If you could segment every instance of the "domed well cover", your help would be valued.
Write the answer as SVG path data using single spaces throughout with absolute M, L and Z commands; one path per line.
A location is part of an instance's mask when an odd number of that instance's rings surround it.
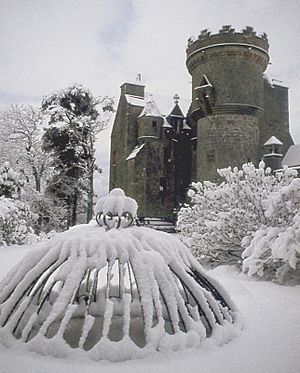
M 107 359 L 113 361 L 142 357 L 155 351 L 177 350 L 189 347 L 198 347 L 207 337 L 219 344 L 227 342 L 235 335 L 238 328 L 238 314 L 230 298 L 217 282 L 208 276 L 181 241 L 176 236 L 146 228 L 133 226 L 137 211 L 137 204 L 133 199 L 126 197 L 121 189 L 114 189 L 106 199 L 99 200 L 96 209 L 96 220 L 87 225 L 80 225 L 56 236 L 49 241 L 31 249 L 27 256 L 11 270 L 1 283 L 0 290 L 0 340 L 8 346 L 22 346 L 41 353 L 61 357 L 76 357 L 89 356 L 95 360 Z

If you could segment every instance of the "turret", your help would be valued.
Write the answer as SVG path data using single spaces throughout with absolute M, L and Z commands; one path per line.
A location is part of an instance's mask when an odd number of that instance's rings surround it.
M 146 102 L 144 107 L 141 113 L 138 118 L 138 142 L 141 143 L 157 140 L 161 137 L 161 133 L 164 122 L 164 119 L 159 110 L 152 96 L 150 95 Z
M 273 171 L 280 169 L 282 165 L 282 160 L 283 156 L 282 151 L 282 147 L 283 143 L 278 139 L 274 136 L 271 136 L 264 144 L 264 155 L 263 157 L 266 167 L 270 167 Z
M 201 180 L 205 177 L 212 181 L 217 179 L 216 169 L 230 166 L 239 166 L 248 161 L 256 162 L 259 144 L 259 124 L 263 115 L 264 95 L 264 87 L 263 74 L 269 62 L 268 50 L 269 46 L 266 35 L 257 36 L 252 27 L 247 27 L 241 32 L 237 32 L 230 26 L 223 26 L 219 33 L 212 35 L 207 30 L 203 30 L 197 40 L 189 39 L 188 43 L 186 64 L 189 72 L 192 76 L 192 105 L 191 116 L 197 123 L 197 135 L 198 139 L 197 152 L 197 178 Z
M 189 72 L 192 76 L 193 96 L 193 109 L 195 118 L 205 115 L 207 109 L 205 105 L 215 112 L 222 111 L 229 106 L 235 111 L 241 111 L 241 109 L 258 110 L 263 107 L 263 84 L 262 75 L 268 64 L 269 60 L 268 49 L 269 47 L 266 35 L 257 36 L 252 27 L 247 27 L 241 32 L 237 32 L 229 26 L 223 26 L 219 33 L 212 35 L 206 30 L 202 31 L 197 40 L 190 40 L 187 49 L 187 59 L 186 64 Z M 195 100 L 200 97 L 203 98 L 203 102 Z M 194 112 L 200 109 L 199 113 Z M 236 107 L 232 108 L 235 103 Z

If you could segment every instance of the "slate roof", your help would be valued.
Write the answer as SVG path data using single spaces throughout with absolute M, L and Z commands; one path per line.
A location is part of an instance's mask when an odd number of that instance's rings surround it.
M 283 145 L 283 143 L 278 139 L 274 136 L 271 136 L 264 144 L 264 146 L 273 145 Z
M 144 107 L 149 97 L 153 96 L 153 100 L 156 104 L 159 111 L 161 115 L 165 116 L 169 116 L 175 108 L 176 104 L 174 104 L 173 96 L 160 95 L 152 94 L 146 91 L 145 98 L 133 95 L 125 94 L 126 99 L 129 104 L 135 106 Z M 178 104 L 181 115 L 186 116 L 191 103 L 191 100 L 181 98 Z M 178 109 L 175 110 L 178 111 Z
M 295 167 L 300 166 L 300 144 L 296 144 L 298 145 L 291 145 L 287 152 L 282 161 L 282 165 L 284 166 L 285 165 L 289 167 Z

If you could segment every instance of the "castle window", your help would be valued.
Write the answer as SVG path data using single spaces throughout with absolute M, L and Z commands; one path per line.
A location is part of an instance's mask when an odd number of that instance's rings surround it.
M 179 120 L 178 123 L 179 121 L 178 126 L 179 127 L 178 130 L 180 132 L 184 131 L 183 130 L 183 120 Z
M 114 150 L 112 156 L 112 165 L 115 166 L 116 166 L 117 162 L 117 155 L 116 150 Z
M 166 177 L 160 177 L 159 193 L 162 205 L 164 203 L 166 191 Z
M 212 151 L 207 151 L 206 155 L 207 157 L 207 161 L 210 162 L 215 162 L 216 160 L 215 150 L 210 150 Z
M 157 121 L 152 121 L 152 126 L 155 130 L 157 127 Z

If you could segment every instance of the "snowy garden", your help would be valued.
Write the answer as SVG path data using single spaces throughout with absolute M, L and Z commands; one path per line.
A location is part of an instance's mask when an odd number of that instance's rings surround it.
M 55 358 L 19 348 L 8 348 L 2 344 L 0 348 L 0 371 L 7 373 L 22 372 L 26 373 L 51 372 L 80 372 L 84 371 L 95 372 L 103 371 L 108 372 L 156 372 L 163 373 L 171 370 L 175 372 L 192 371 L 198 372 L 200 368 L 212 373 L 222 372 L 244 372 L 248 373 L 259 372 L 280 372 L 298 373 L 300 364 L 299 352 L 300 338 L 299 309 L 300 305 L 300 286 L 283 286 L 267 281 L 258 281 L 242 276 L 234 269 L 228 266 L 221 266 L 207 272 L 209 276 L 221 283 L 238 307 L 239 311 L 242 316 L 243 328 L 231 342 L 222 346 L 208 343 L 197 348 L 189 348 L 185 350 L 157 352 L 143 359 L 133 359 L 122 362 L 94 361 L 89 359 Z M 34 247 L 26 245 L 18 246 L 1 247 L 0 273 L 2 279 L 6 277 L 6 273 L 32 251 Z
M 189 203 L 178 211 L 177 234 L 169 234 L 134 225 L 139 210 L 136 202 L 117 188 L 96 203 L 94 188 L 94 175 L 101 170 L 95 159 L 95 139 L 100 130 L 106 127 L 113 109 L 113 100 L 109 98 L 96 99 L 81 86 L 76 85 L 46 96 L 39 110 L 22 106 L 13 106 L 1 112 L 0 125 L 2 132 L 0 157 L 0 372 L 124 372 L 206 371 L 211 372 L 300 372 L 300 318 L 300 181 L 296 171 L 286 168 L 275 175 L 261 162 L 258 168 L 251 164 L 245 164 L 242 169 L 219 169 L 220 183 L 193 183 L 188 193 Z
M 188 193 L 192 203 L 180 210 L 178 217 L 178 229 L 183 239 L 202 263 L 207 263 L 214 266 L 222 264 L 234 264 L 249 276 L 261 277 L 281 283 L 290 283 L 299 284 L 300 278 L 300 227 L 299 223 L 300 191 L 300 180 L 296 170 L 285 168 L 278 174 L 272 174 L 270 168 L 266 168 L 262 160 L 257 170 L 253 164 L 244 164 L 241 170 L 228 168 L 217 171 L 222 178 L 221 184 L 214 184 L 209 182 L 199 183 L 194 183 Z

